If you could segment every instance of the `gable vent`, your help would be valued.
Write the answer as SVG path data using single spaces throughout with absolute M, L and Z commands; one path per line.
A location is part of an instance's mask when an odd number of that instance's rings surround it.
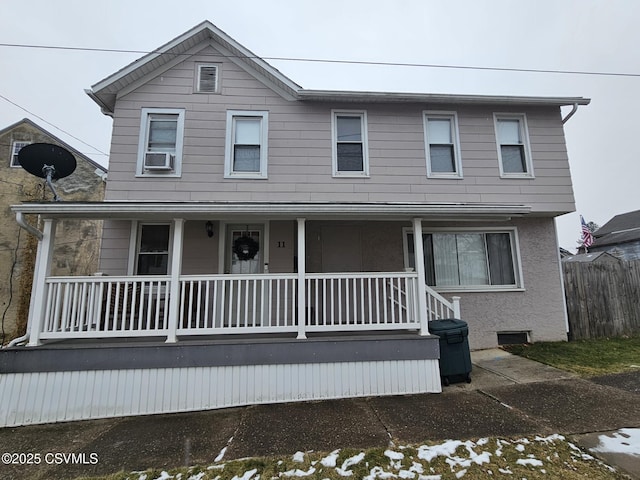
M 198 92 L 217 92 L 218 71 L 218 67 L 214 65 L 200 65 L 198 73 Z

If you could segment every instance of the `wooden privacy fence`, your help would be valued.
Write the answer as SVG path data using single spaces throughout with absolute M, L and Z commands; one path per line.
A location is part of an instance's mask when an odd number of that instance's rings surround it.
M 615 263 L 563 263 L 563 267 L 570 334 L 572 340 L 640 334 L 640 260 L 636 261 L 622 261 Z

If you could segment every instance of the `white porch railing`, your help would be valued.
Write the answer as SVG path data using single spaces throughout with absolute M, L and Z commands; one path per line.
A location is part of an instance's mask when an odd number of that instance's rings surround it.
M 331 273 L 327 274 L 308 274 L 306 279 L 307 297 L 307 331 L 418 329 L 420 325 L 416 312 L 415 299 L 417 277 L 415 273 Z
M 140 336 L 166 336 L 168 323 L 169 277 L 51 277 L 46 279 L 46 296 L 41 335 L 41 339 Z
M 321 273 L 307 274 L 304 282 L 306 305 L 304 309 L 298 309 L 298 274 L 220 275 L 200 275 L 180 276 L 177 320 L 170 322 L 171 276 L 108 277 L 47 277 L 45 284 L 45 302 L 39 338 L 52 339 L 158 336 L 163 337 L 251 333 L 300 333 L 299 312 L 306 312 L 302 331 L 313 332 L 395 330 L 416 330 L 421 328 L 417 298 L 418 275 L 414 272 L 386 273 Z M 427 320 L 460 317 L 458 296 L 450 302 L 427 286 L 426 304 Z

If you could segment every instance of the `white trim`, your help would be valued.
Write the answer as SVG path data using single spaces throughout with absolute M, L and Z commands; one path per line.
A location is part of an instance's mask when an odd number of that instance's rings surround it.
M 18 156 L 16 154 L 16 144 L 23 144 L 21 148 L 22 148 L 34 142 L 23 140 L 16 140 L 12 142 L 11 147 L 9 165 L 12 168 L 22 168 L 21 164 L 19 162 L 13 163 L 14 156 Z
M 501 178 L 518 179 L 530 179 L 535 178 L 534 173 L 532 156 L 530 146 L 529 132 L 526 113 L 511 113 L 493 112 L 494 125 L 494 129 L 498 159 L 498 164 Z M 523 173 L 514 173 L 504 172 L 501 151 L 501 145 L 498 130 L 498 121 L 503 119 L 506 120 L 518 120 L 525 159 L 525 164 L 527 171 Z
M 227 110 L 226 121 L 225 150 L 225 155 L 224 178 L 245 179 L 268 179 L 268 137 L 269 115 L 269 111 L 235 110 Z M 240 117 L 249 118 L 260 118 L 260 170 L 257 172 L 234 172 L 232 167 L 233 163 L 234 130 L 235 126 L 235 120 Z
M 463 179 L 461 153 L 457 112 L 453 111 L 443 111 L 425 110 L 423 113 L 423 119 L 425 150 L 425 154 L 427 173 L 428 178 Z M 453 147 L 455 172 L 431 172 L 430 143 L 428 136 L 428 121 L 430 118 L 437 119 L 446 119 L 450 121 L 451 137 Z
M 141 114 L 136 171 L 136 177 L 180 177 L 182 169 L 184 132 L 185 109 L 165 108 L 148 108 L 146 107 L 141 109 Z M 144 157 L 147 150 L 150 118 L 154 115 L 177 115 L 177 129 L 176 134 L 175 157 L 173 169 L 165 172 L 159 171 L 146 171 L 144 168 Z
M 431 286 L 429 287 L 440 293 L 465 292 L 524 292 L 525 290 L 519 239 L 517 226 L 508 226 L 506 227 L 445 227 L 423 228 L 422 234 L 439 233 L 506 233 L 510 234 L 512 260 L 514 269 L 515 281 L 515 285 L 471 285 L 449 286 Z M 403 254 L 405 268 L 410 268 L 408 252 L 408 243 L 407 234 L 413 233 L 413 227 L 403 227 Z
M 516 216 L 530 213 L 532 208 L 528 205 L 468 204 L 461 203 L 429 204 L 398 202 L 347 203 L 313 202 L 190 202 L 144 202 L 126 201 L 120 202 L 106 201 L 95 203 L 72 203 L 58 202 L 11 205 L 11 211 L 16 212 L 39 214 L 52 217 L 69 218 L 98 218 L 129 219 L 140 214 L 150 214 L 169 219 L 176 214 L 181 214 L 189 219 L 207 215 L 219 215 L 224 214 L 253 216 L 257 215 L 284 216 L 334 216 L 338 218 L 370 215 L 383 217 L 388 216 L 409 220 L 415 216 L 422 216 L 426 219 L 456 220 L 483 221 L 499 221 L 510 220 L 512 216 Z
M 331 130 L 332 152 L 332 176 L 337 177 L 358 178 L 369 177 L 369 163 L 368 140 L 368 122 L 366 110 L 342 110 L 333 109 L 331 112 Z M 361 141 L 363 149 L 363 171 L 339 171 L 337 159 L 337 116 L 346 116 L 359 117 L 361 124 Z

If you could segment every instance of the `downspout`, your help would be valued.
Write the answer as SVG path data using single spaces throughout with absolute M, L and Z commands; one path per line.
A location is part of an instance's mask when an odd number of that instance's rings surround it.
M 36 237 L 39 241 L 42 240 L 43 236 L 42 232 L 35 227 L 27 223 L 22 212 L 16 212 L 16 220 L 19 226 Z M 14 339 L 7 344 L 4 348 L 11 348 L 17 345 L 28 341 L 30 337 L 29 332 L 29 327 L 27 324 L 27 329 L 26 334 L 20 337 Z
M 565 118 L 562 119 L 562 124 L 564 125 L 577 111 L 578 107 L 578 103 L 574 103 L 571 111 L 567 114 Z
M 39 240 L 43 240 L 43 233 L 33 226 L 27 223 L 22 212 L 16 212 L 16 220 L 20 227 L 24 228 L 28 232 L 35 236 Z

